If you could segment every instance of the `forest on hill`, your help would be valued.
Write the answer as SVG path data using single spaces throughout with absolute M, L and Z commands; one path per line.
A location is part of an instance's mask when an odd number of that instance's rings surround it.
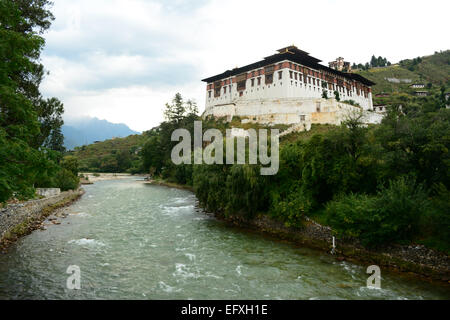
M 140 155 L 139 155 L 143 145 L 147 138 L 147 134 L 133 135 L 123 138 L 115 138 L 79 147 L 75 147 L 73 150 L 66 153 L 70 155 L 75 156 L 78 162 L 79 170 L 83 172 L 125 173 L 129 173 L 133 174 L 147 172 L 143 167 Z

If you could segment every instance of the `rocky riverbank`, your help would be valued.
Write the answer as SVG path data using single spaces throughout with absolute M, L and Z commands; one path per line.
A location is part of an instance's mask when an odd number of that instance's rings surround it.
M 91 184 L 95 182 L 100 181 L 117 180 L 130 178 L 132 176 L 131 174 L 123 173 L 80 173 L 80 175 L 84 178 L 82 179 L 85 183 L 83 184 Z
M 4 251 L 8 246 L 19 238 L 28 234 L 35 230 L 43 227 L 43 221 L 56 210 L 70 204 L 80 198 L 84 193 L 84 189 L 80 189 L 73 191 L 67 191 L 55 196 L 37 200 L 33 200 L 17 204 L 9 204 L 6 208 L 0 209 L 0 250 Z
M 447 254 L 430 249 L 422 245 L 392 245 L 384 248 L 369 250 L 356 241 L 352 240 L 336 238 L 336 246 L 334 253 L 338 260 L 347 260 L 355 262 L 378 265 L 378 266 L 405 273 L 412 273 L 417 276 L 450 284 L 450 259 Z M 333 233 L 331 227 L 323 226 L 308 218 L 307 217 L 303 228 L 298 228 L 286 227 L 282 222 L 276 221 L 265 215 L 260 215 L 252 219 L 248 219 L 238 216 L 226 216 L 214 214 L 213 216 L 238 227 L 247 228 L 272 235 L 278 238 L 288 240 L 298 244 L 325 251 L 331 254 Z

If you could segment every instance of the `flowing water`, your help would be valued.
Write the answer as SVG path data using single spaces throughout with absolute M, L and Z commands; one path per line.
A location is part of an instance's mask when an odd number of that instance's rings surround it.
M 46 231 L 39 230 L 21 239 L 9 249 L 7 254 L 0 255 L 0 299 L 450 299 L 450 293 L 447 287 L 382 271 L 381 289 L 370 289 L 366 287 L 366 266 L 360 266 L 345 262 L 339 262 L 327 253 L 303 248 L 232 228 L 206 215 L 196 207 L 196 197 L 187 191 L 145 184 L 134 179 L 113 181 L 102 181 L 85 188 L 87 192 L 80 200 L 70 207 L 65 209 L 69 216 L 61 221 L 62 225 L 50 225 Z M 81 271 L 81 290 L 69 290 L 65 284 L 69 276 L 66 272 L 70 265 L 79 266 Z

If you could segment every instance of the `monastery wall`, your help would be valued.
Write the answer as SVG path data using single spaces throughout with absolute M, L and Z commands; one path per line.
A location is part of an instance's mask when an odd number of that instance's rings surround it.
M 284 99 L 241 100 L 235 103 L 211 107 L 206 110 L 203 116 L 226 117 L 227 121 L 231 121 L 234 116 L 242 117 L 242 123 L 247 123 L 251 122 L 265 124 L 281 124 L 294 125 L 300 127 L 310 128 L 311 124 L 331 124 L 338 125 L 346 118 L 352 114 L 360 112 L 361 108 L 344 103 L 338 102 L 334 99 L 325 99 L 321 98 L 313 99 L 284 98 Z M 373 112 L 365 111 L 365 123 L 380 123 L 382 116 Z

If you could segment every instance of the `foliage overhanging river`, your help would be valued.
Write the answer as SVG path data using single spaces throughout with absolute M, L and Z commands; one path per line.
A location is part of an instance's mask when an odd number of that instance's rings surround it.
M 10 248 L 7 254 L 0 255 L 0 299 L 356 299 L 450 299 L 450 293 L 446 287 L 412 278 L 382 271 L 382 289 L 366 289 L 366 267 L 338 261 L 326 253 L 299 247 L 240 230 L 228 227 L 223 223 L 207 216 L 196 208 L 196 197 L 188 191 L 144 184 L 133 179 L 111 181 L 102 181 L 85 188 L 87 192 L 77 203 L 65 209 L 69 216 L 61 221 L 62 225 L 50 225 L 46 231 L 37 231 L 21 239 Z M 67 269 L 72 264 L 81 268 L 81 290 L 70 290 L 66 289 Z

